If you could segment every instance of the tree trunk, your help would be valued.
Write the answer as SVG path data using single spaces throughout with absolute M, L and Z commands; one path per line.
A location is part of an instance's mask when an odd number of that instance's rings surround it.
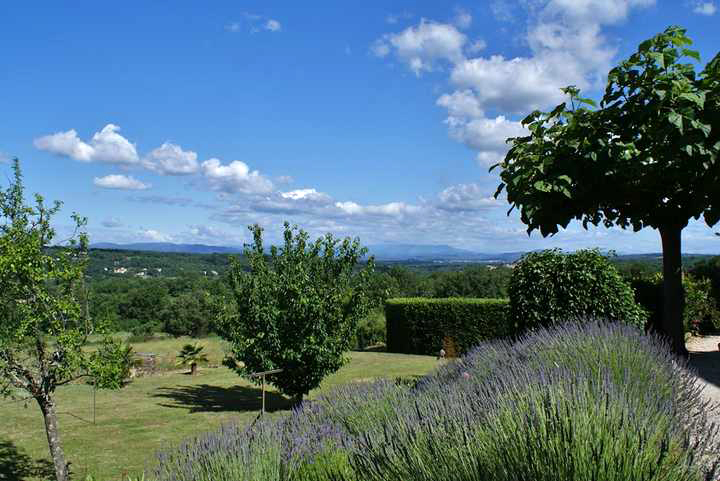
M 197 363 L 194 363 L 194 362 L 190 364 L 191 370 L 191 375 L 196 375 L 197 371 Z
M 51 395 L 47 394 L 37 400 L 43 414 L 49 449 L 55 468 L 57 481 L 69 481 L 69 472 L 62 447 L 60 441 L 57 419 L 54 402 Z
M 682 227 L 662 227 L 660 231 L 663 253 L 663 309 L 660 327 L 661 333 L 670 341 L 673 352 L 687 359 L 688 353 L 685 344 L 683 320 L 684 304 L 684 292 L 682 284 L 681 235 Z
M 303 394 L 301 393 L 293 396 L 292 400 L 293 404 L 293 407 L 299 407 L 301 404 L 303 400 Z

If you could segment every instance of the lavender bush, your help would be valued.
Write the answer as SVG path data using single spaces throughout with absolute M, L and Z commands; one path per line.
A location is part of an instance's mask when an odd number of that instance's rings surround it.
M 706 421 L 708 405 L 702 401 L 699 385 L 684 363 L 670 355 L 668 345 L 629 326 L 592 322 L 538 330 L 515 341 L 495 341 L 482 344 L 457 361 L 444 366 L 411 387 L 387 381 L 343 386 L 278 420 L 260 422 L 249 428 L 229 426 L 160 455 L 156 476 L 159 481 L 261 481 L 434 481 L 442 478 L 463 481 L 594 480 L 696 481 L 716 479 L 720 451 L 714 437 L 718 430 Z

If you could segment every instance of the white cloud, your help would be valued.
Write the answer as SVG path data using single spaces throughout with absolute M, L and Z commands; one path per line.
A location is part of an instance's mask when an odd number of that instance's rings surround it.
M 268 19 L 265 23 L 264 28 L 269 31 L 274 32 L 281 31 L 282 27 L 279 21 L 272 19 Z
M 167 142 L 150 152 L 142 161 L 143 166 L 150 170 L 163 175 L 188 175 L 197 173 L 199 169 L 196 152 L 190 151 L 185 151 L 179 146 Z
M 318 202 L 327 203 L 332 199 L 327 194 L 320 192 L 313 188 L 307 188 L 305 189 L 299 189 L 287 192 L 283 192 L 280 194 L 282 198 L 296 200 L 308 200 Z
M 152 186 L 142 182 L 130 176 L 113 174 L 102 177 L 95 177 L 93 183 L 99 187 L 108 189 L 131 190 L 146 190 Z
M 138 235 L 141 239 L 153 242 L 171 242 L 174 240 L 172 235 L 166 234 L 156 230 L 152 229 L 147 229 L 139 231 Z
M 449 187 L 440 192 L 438 196 L 439 200 L 438 208 L 444 210 L 453 212 L 464 211 L 475 211 L 483 209 L 499 207 L 499 203 L 492 195 L 488 195 L 477 183 L 470 183 L 468 184 L 460 184 Z
M 484 113 L 478 98 L 471 90 L 461 90 L 448 94 L 444 94 L 436 101 L 437 105 L 444 107 L 448 110 L 449 117 L 461 119 L 464 118 L 475 118 L 482 117 Z
M 514 116 L 523 117 L 533 110 L 551 108 L 565 100 L 561 87 L 574 85 L 584 90 L 602 87 L 616 51 L 615 44 L 604 35 L 604 27 L 625 21 L 633 10 L 653 6 L 656 0 L 523 0 L 518 3 L 529 11 L 528 26 L 523 39 L 528 49 L 528 55 L 509 58 L 502 55 L 476 56 L 487 47 L 481 39 L 469 44 L 467 38 L 455 27 L 465 25 L 456 18 L 454 25 L 422 20 L 419 24 L 398 32 L 383 35 L 371 46 L 377 56 L 386 57 L 392 54 L 417 75 L 444 65 L 450 67 L 449 82 L 453 90 L 438 97 L 436 104 L 447 109 L 447 123 L 451 136 L 478 151 L 478 160 L 485 165 L 497 162 L 507 151 L 505 138 L 526 135 L 524 130 Z M 504 16 L 512 8 L 508 1 L 494 1 L 491 6 L 496 15 Z M 494 116 L 487 116 L 485 112 L 493 112 Z
M 502 115 L 495 118 L 469 118 L 449 117 L 446 121 L 449 126 L 451 136 L 457 140 L 478 151 L 477 159 L 481 165 L 488 166 L 500 161 L 504 156 L 509 147 L 505 141 L 509 138 L 527 135 L 527 131 L 519 121 L 509 120 Z
M 710 16 L 714 15 L 717 11 L 717 7 L 713 1 L 697 1 L 694 5 L 693 12 L 701 15 Z
M 131 165 L 139 163 L 139 158 L 134 144 L 118 133 L 121 128 L 113 124 L 108 124 L 100 131 L 95 133 L 89 143 L 81 140 L 74 129 L 67 131 L 41 137 L 34 139 L 34 147 L 59 155 L 69 157 L 82 162 L 99 162 L 115 164 Z
M 385 216 L 398 217 L 420 213 L 422 209 L 418 206 L 407 204 L 403 202 L 391 202 L 386 204 L 374 205 L 361 205 L 351 201 L 336 202 L 335 205 L 342 213 L 350 215 Z
M 655 0 L 550 0 L 540 15 L 547 16 L 561 16 L 567 18 L 571 21 L 589 22 L 599 24 L 615 24 L 626 19 L 633 8 L 641 8 L 655 5 Z
M 238 193 L 247 194 L 262 194 L 269 193 L 273 190 L 273 185 L 271 181 L 260 174 L 258 170 L 250 171 L 248 165 L 241 161 L 236 160 L 231 162 L 227 165 L 223 165 L 219 159 L 211 158 L 201 164 L 202 173 L 211 189 L 220 192 L 230 194 Z
M 228 24 L 225 26 L 225 30 L 231 32 L 236 33 L 240 31 L 241 29 L 241 24 L 238 22 L 235 22 Z
M 409 27 L 396 34 L 385 34 L 372 45 L 371 49 L 376 56 L 386 57 L 392 50 L 401 62 L 406 64 L 416 75 L 420 75 L 423 71 L 432 71 L 439 60 L 454 62 L 462 61 L 463 57 L 462 49 L 468 38 L 453 25 L 439 23 L 422 19 L 418 25 Z

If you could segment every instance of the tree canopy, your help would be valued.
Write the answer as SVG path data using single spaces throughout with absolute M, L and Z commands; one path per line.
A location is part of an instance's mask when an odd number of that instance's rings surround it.
M 528 233 L 538 229 L 543 236 L 553 235 L 574 220 L 580 220 L 586 229 L 589 225 L 619 226 L 637 231 L 645 227 L 659 229 L 663 243 L 666 302 L 664 319 L 660 330 L 672 338 L 676 352 L 686 353 L 682 336 L 682 291 L 680 276 L 681 231 L 691 219 L 703 218 L 710 227 L 720 221 L 720 165 L 717 161 L 720 148 L 720 55 L 716 55 L 699 75 L 690 60 L 699 61 L 699 53 L 686 47 L 692 43 L 682 27 L 669 27 L 663 32 L 641 43 L 637 51 L 609 72 L 607 86 L 598 108 L 593 100 L 582 98 L 579 90 L 573 86 L 563 89 L 570 99 L 549 112 L 534 111 L 522 121 L 530 135 L 509 139 L 511 147 L 504 160 L 499 163 L 501 181 L 495 197 L 505 190 L 510 207 L 520 209 L 521 220 L 528 226 Z
M 257 225 L 249 226 L 255 240 L 252 245 L 246 246 L 245 255 L 249 264 L 249 271 L 245 271 L 239 263 L 232 263 L 230 281 L 236 302 L 220 324 L 221 335 L 232 343 L 233 359 L 227 363 L 241 374 L 279 369 L 284 370 L 266 378 L 284 393 L 300 399 L 312 389 L 318 387 L 324 377 L 340 368 L 345 362 L 344 354 L 350 347 L 358 321 L 368 314 L 371 303 L 369 289 L 370 277 L 374 268 L 374 261 L 371 257 L 361 270 L 355 267 L 368 250 L 360 247 L 359 239 L 345 238 L 342 242 L 328 234 L 310 243 L 308 233 L 286 223 L 284 227 L 284 245 L 280 247 L 272 246 L 268 257 L 263 244 L 263 229 Z
M 82 301 L 84 296 L 84 271 L 87 260 L 87 237 L 84 232 L 85 219 L 75 214 L 76 232 L 67 247 L 54 250 L 49 254 L 47 248 L 56 236 L 50 221 L 62 206 L 58 201 L 48 208 L 41 195 L 35 194 L 35 206 L 26 206 L 19 161 L 13 163 L 14 180 L 5 191 L 0 191 L 0 236 L 0 394 L 32 397 L 36 400 L 44 416 L 47 438 L 58 481 L 67 481 L 69 474 L 60 441 L 54 398 L 56 388 L 84 377 L 91 377 L 97 387 L 119 388 L 126 373 L 127 348 L 107 338 L 98 349 L 90 351 L 82 349 L 91 335 L 102 331 L 102 325 L 89 318 L 87 307 Z

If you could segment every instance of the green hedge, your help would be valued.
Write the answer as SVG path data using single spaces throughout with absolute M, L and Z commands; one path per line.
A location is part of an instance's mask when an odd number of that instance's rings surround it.
M 509 308 L 509 301 L 505 299 L 451 298 L 395 298 L 386 300 L 385 307 L 388 352 L 415 354 L 436 355 L 442 347 L 443 337 L 448 336 L 452 338 L 461 354 L 484 340 L 512 335 L 511 326 L 508 320 Z

